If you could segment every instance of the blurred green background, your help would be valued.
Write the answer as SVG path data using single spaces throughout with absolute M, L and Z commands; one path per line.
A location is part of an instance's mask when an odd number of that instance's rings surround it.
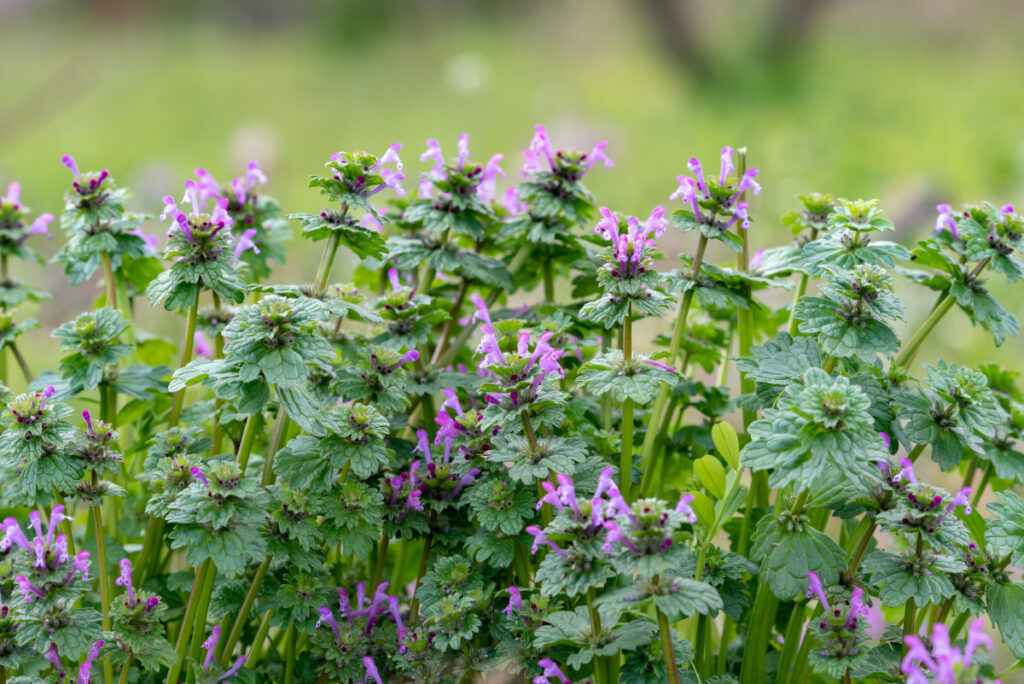
M 403 142 L 407 175 L 417 174 L 425 138 L 437 138 L 452 152 L 457 133 L 468 131 L 476 158 L 503 151 L 509 183 L 514 181 L 535 122 L 549 125 L 555 145 L 587 147 L 606 138 L 616 168 L 595 170 L 587 179 L 601 204 L 643 216 L 668 197 L 691 155 L 716 168 L 721 145 L 747 146 L 765 190 L 755 203 L 754 247 L 767 246 L 789 239 L 777 219 L 795 205 L 795 194 L 811 191 L 880 198 L 905 242 L 931 230 L 936 202 L 1024 202 L 1024 94 L 1019 81 L 1024 58 L 1024 3 L 941 0 L 849 2 L 814 0 L 660 0 L 321 2 L 311 0 L 186 2 L 0 0 L 0 184 L 19 179 L 26 204 L 58 215 L 70 174 L 57 162 L 62 154 L 73 153 L 83 169 L 104 168 L 134 189 L 133 209 L 158 214 L 162 194 L 179 195 L 194 167 L 206 167 L 221 181 L 239 174 L 250 159 L 260 160 L 286 212 L 320 210 L 320 198 L 305 181 L 336 150 L 361 148 L 380 153 L 391 141 Z M 87 307 L 100 286 L 68 287 L 59 266 L 18 266 L 17 274 L 55 293 L 56 303 L 34 312 L 43 324 L 27 349 L 35 367 L 57 365 L 48 330 Z M 993 354 L 990 338 L 954 313 L 921 358 L 955 353 L 968 363 L 995 357 L 1014 363 L 1015 340 Z M 320 248 L 295 240 L 292 261 L 277 276 L 280 282 L 310 280 Z M 911 324 L 920 322 L 932 300 L 909 293 Z M 157 331 L 176 328 L 174 316 L 159 314 L 148 324 Z M 691 246 L 675 235 L 664 246 L 670 255 Z M 1016 311 L 1024 299 L 1010 292 L 1007 304 Z

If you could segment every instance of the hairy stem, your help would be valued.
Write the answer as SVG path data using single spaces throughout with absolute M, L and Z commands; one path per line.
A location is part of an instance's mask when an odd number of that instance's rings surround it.
M 674 647 L 674 643 L 672 639 L 671 630 L 667 617 L 660 609 L 656 608 L 663 657 L 667 672 L 668 682 L 671 684 L 679 684 L 678 669 L 675 658 Z
M 422 577 L 425 575 L 430 551 L 433 541 L 433 534 L 427 536 L 422 552 L 414 586 L 413 598 L 410 607 L 410 621 L 413 625 L 417 622 L 418 618 L 419 601 L 416 595 L 418 591 Z
M 199 300 L 199 289 L 197 288 L 193 302 L 188 309 L 187 316 L 185 336 L 180 363 L 180 367 L 186 366 L 192 359 L 194 347 L 194 338 L 197 324 Z M 176 427 L 179 421 L 184 402 L 184 397 L 187 387 L 182 387 L 174 396 L 168 424 L 168 429 Z
M 281 446 L 289 424 L 289 419 L 286 412 L 283 407 L 279 407 L 274 429 L 267 450 L 261 480 L 261 486 L 266 487 L 274 482 L 273 466 L 275 457 Z
M 101 503 L 95 502 L 91 507 L 97 550 L 97 580 L 99 585 L 102 615 L 102 623 L 104 631 L 109 631 L 111 627 L 109 574 L 107 570 L 105 542 L 101 511 Z M 104 656 L 103 663 L 103 668 L 105 680 L 108 684 L 113 682 L 113 670 L 109 656 Z M 94 472 L 92 477 L 94 486 L 98 479 Z
M 921 345 L 955 303 L 955 298 L 946 296 L 936 307 L 899 353 L 892 363 L 893 367 L 907 367 L 913 360 Z
M 260 413 L 249 414 L 245 424 L 241 441 L 236 459 L 244 476 L 248 461 L 251 455 L 252 450 L 257 430 L 257 426 L 260 419 Z
M 184 664 L 185 656 L 191 634 L 199 597 L 206 579 L 207 574 L 212 571 L 212 561 L 208 558 L 196 569 L 193 586 L 186 606 L 186 610 L 177 636 L 175 648 L 178 656 L 177 661 L 170 667 L 166 680 L 166 684 L 178 684 L 181 671 Z
M 639 496 L 643 497 L 648 495 L 653 478 L 654 466 L 653 459 L 654 449 L 658 436 L 658 431 L 654 428 L 661 420 L 672 389 L 667 385 L 663 385 L 659 394 L 654 403 L 649 419 L 649 426 L 641 447 L 640 458 L 644 473 Z M 684 333 L 687 327 L 687 321 L 695 288 L 691 288 L 680 295 L 678 310 L 669 349 L 669 364 L 676 367 Z M 707 238 L 700 235 L 690 271 L 691 278 L 696 278 L 699 274 L 707 244 Z
M 284 684 L 292 684 L 296 657 L 297 633 L 294 619 L 292 619 L 289 624 L 286 637 L 286 649 L 284 658 L 285 662 L 285 669 Z
M 622 404 L 622 422 L 620 468 L 620 491 L 627 502 L 632 501 L 632 483 L 634 412 L 634 402 L 630 399 L 626 399 Z M 623 323 L 623 362 L 627 368 L 631 366 L 632 360 L 632 321 L 630 304 L 627 309 L 627 313 Z
M 259 627 L 251 645 L 247 659 L 247 663 L 251 668 L 262 656 L 262 647 L 266 640 L 270 627 L 270 620 L 274 609 L 269 609 L 263 615 Z
M 8 345 L 28 385 L 33 381 L 33 375 L 27 362 L 21 353 L 16 343 L 12 342 Z
M 197 605 L 192 628 L 191 647 L 189 652 L 192 659 L 197 662 L 200 660 L 200 652 L 205 638 L 206 624 L 209 606 L 217 572 L 216 567 L 211 563 L 208 572 L 206 573 Z M 192 681 L 191 675 L 188 680 Z
M 223 646 L 220 662 L 223 667 L 227 667 L 231 661 L 232 653 L 241 635 L 248 618 L 250 611 L 269 568 L 270 559 L 268 557 L 258 568 L 228 637 Z

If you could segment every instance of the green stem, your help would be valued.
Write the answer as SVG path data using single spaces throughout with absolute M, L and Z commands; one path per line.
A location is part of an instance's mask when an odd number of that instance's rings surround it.
M 27 383 L 30 384 L 33 379 L 33 375 L 29 366 L 19 349 L 16 343 L 12 342 L 9 347 Z
M 132 658 L 130 656 L 125 662 L 123 666 L 118 680 L 119 684 L 126 684 L 128 680 L 128 676 L 130 671 L 130 667 Z
M 917 444 L 914 448 L 908 455 L 908 459 L 913 463 L 917 460 L 924 451 L 927 445 L 925 444 Z
M 544 296 L 545 303 L 550 304 L 554 304 L 555 286 L 555 281 L 553 271 L 553 265 L 551 259 L 547 257 L 543 264 Z
M 250 647 L 249 654 L 247 658 L 247 663 L 251 668 L 262 656 L 262 647 L 266 640 L 270 627 L 270 622 L 273 611 L 272 609 L 265 612 L 261 621 L 255 637 Z
M 612 419 L 613 397 L 611 392 L 602 393 L 600 400 L 601 416 L 601 427 L 606 432 L 610 432 L 612 425 Z M 607 330 L 601 337 L 601 353 L 605 355 L 611 347 L 611 338 Z
M 268 557 L 258 568 L 239 611 L 227 640 L 224 644 L 220 661 L 223 668 L 230 664 L 233 651 L 241 635 L 248 618 L 250 611 L 269 568 L 270 559 Z
M 179 367 L 185 367 L 192 359 L 194 344 L 194 338 L 197 324 L 198 314 L 199 289 L 197 286 L 193 302 L 188 310 L 184 343 Z M 179 421 L 184 402 L 184 396 L 187 388 L 182 387 L 174 396 L 168 425 L 168 429 L 176 427 Z
M 656 608 L 658 622 L 664 662 L 666 667 L 668 680 L 669 684 L 679 684 L 678 669 L 675 658 L 674 645 L 671 634 L 671 629 L 666 616 L 660 609 Z
M 166 684 L 178 684 L 180 673 L 184 664 L 186 650 L 187 650 L 197 607 L 198 597 L 205 582 L 206 575 L 211 571 L 212 561 L 208 558 L 196 570 L 193 586 L 189 598 L 176 641 L 177 661 L 170 667 L 166 680 Z
M 858 539 L 856 548 L 850 559 L 847 569 L 847 575 L 852 575 L 858 567 L 873 537 L 874 532 L 876 528 L 876 523 L 865 517 L 859 525 L 860 535 Z M 856 537 L 856 534 L 851 540 Z
M 103 630 L 106 632 L 111 630 L 109 574 L 107 570 L 105 544 L 100 503 L 94 503 L 91 508 L 97 548 L 97 558 L 98 568 L 96 573 L 100 591 Z M 113 671 L 109 656 L 105 656 L 103 660 L 103 668 L 105 681 L 109 684 L 113 683 Z M 97 477 L 94 472 L 93 477 L 94 484 L 96 484 Z
M 401 586 L 401 582 L 408 558 L 410 543 L 408 540 L 401 540 L 398 544 L 398 556 L 389 578 L 389 582 L 390 586 L 395 587 Z
M 372 582 L 370 586 L 371 590 L 375 590 L 382 580 L 384 569 L 386 565 L 386 557 L 390 542 L 390 538 L 387 533 L 383 533 L 380 538 L 377 547 L 377 556 L 373 574 Z
M 915 622 L 916 604 L 914 598 L 910 598 L 906 603 L 905 610 L 903 628 L 903 637 L 902 641 L 903 645 L 903 655 L 906 655 L 908 648 L 906 641 L 906 637 L 915 633 Z M 923 554 L 924 546 L 924 540 L 922 535 L 918 532 L 915 550 L 915 559 L 920 560 Z
M 531 450 L 531 454 L 536 454 L 539 449 L 538 441 L 529 416 L 526 412 L 520 413 L 520 415 L 524 433 Z
M 114 274 L 115 284 L 115 291 L 118 305 L 117 308 L 121 315 L 128 325 L 122 333 L 127 343 L 132 346 L 131 357 L 130 357 L 133 364 L 138 362 L 133 314 L 131 303 L 127 289 L 127 283 L 124 277 L 115 272 Z
M 946 297 L 935 308 L 925 321 L 892 362 L 893 367 L 905 367 L 909 366 L 921 345 L 955 303 L 955 297 Z
M 464 327 L 454 341 L 448 347 L 432 366 L 442 368 L 451 364 L 459 352 L 463 348 L 477 326 L 475 321 Z M 514 275 L 526 262 L 533 247 L 529 243 L 525 243 L 515 255 L 507 268 L 510 275 Z M 495 303 L 503 291 L 498 288 L 494 288 L 485 300 L 486 306 L 490 307 Z
M 990 480 L 993 474 L 993 464 L 989 461 L 985 467 L 982 478 L 972 499 L 971 505 L 975 508 L 977 507 Z
M 658 436 L 658 431 L 652 428 L 659 424 L 672 390 L 667 384 L 663 384 L 661 391 L 655 401 L 649 419 L 649 427 L 641 446 L 640 459 L 644 472 L 639 497 L 646 497 L 649 493 L 655 467 L 654 460 L 654 449 Z M 687 322 L 695 288 L 691 288 L 680 295 L 678 310 L 669 349 L 669 363 L 675 367 L 679 354 L 684 333 L 687 327 Z M 707 245 L 707 237 L 700 235 L 692 264 L 690 274 L 693 279 L 699 275 Z
M 620 492 L 627 502 L 632 501 L 633 434 L 634 430 L 634 401 L 627 398 L 622 404 L 622 415 L 620 469 Z M 632 360 L 632 328 L 631 305 L 629 303 L 623 325 L 623 362 L 626 367 L 630 367 Z M 651 423 L 652 428 L 657 423 Z
M 190 656 L 194 661 L 199 662 L 201 649 L 206 636 L 206 625 L 209 605 L 217 572 L 216 568 L 212 563 L 205 576 L 195 614 L 192 629 Z
M 454 304 L 450 310 L 448 318 L 445 322 L 439 341 L 431 357 L 431 364 L 435 365 L 440 356 L 444 350 L 454 328 L 457 324 L 464 300 L 468 291 L 468 282 L 464 279 L 462 279 Z
M 708 676 L 708 669 L 711 664 L 708 649 L 709 642 L 708 633 L 709 621 L 708 616 L 704 614 L 699 614 L 697 618 L 694 643 L 694 653 L 693 666 L 700 678 Z
M 274 482 L 273 464 L 277 453 L 283 441 L 289 423 L 289 419 L 286 412 L 283 407 L 279 407 L 278 414 L 270 442 L 267 449 L 261 481 L 261 486 L 267 487 Z
M 972 616 L 971 611 L 965 611 L 959 615 L 950 627 L 950 638 L 951 642 L 955 641 L 958 638 L 959 634 L 963 627 Z
M 766 667 L 766 653 L 771 632 L 773 628 L 775 615 L 778 604 L 777 600 L 767 584 L 759 581 L 753 608 L 748 625 L 748 630 L 746 644 L 744 648 L 741 670 L 741 684 L 763 684 Z
M 793 659 L 799 649 L 807 608 L 807 604 L 801 601 L 795 604 L 791 613 L 784 637 L 783 649 L 781 653 L 776 679 L 782 682 L 793 671 Z
M 116 310 L 118 309 L 117 303 L 116 284 L 112 267 L 112 263 L 110 254 L 102 251 L 101 255 L 104 278 L 104 282 L 106 289 L 106 300 L 105 305 L 110 308 Z
M 297 633 L 294 619 L 292 619 L 289 624 L 286 637 L 285 664 L 285 671 L 284 684 L 292 684 L 294 676 L 294 670 L 296 658 Z
M 244 426 L 243 433 L 236 460 L 240 467 L 242 474 L 244 475 L 251 454 L 260 417 L 260 413 L 258 412 L 249 415 Z
M 419 602 L 416 593 L 417 593 L 423 576 L 425 575 L 430 551 L 433 541 L 433 534 L 427 536 L 422 552 L 416 579 L 414 586 L 413 598 L 410 607 L 410 622 L 413 626 L 417 623 L 418 617 Z
M 314 292 L 323 292 L 326 288 L 337 252 L 340 245 L 340 231 L 331 231 L 328 236 L 326 245 L 319 264 L 314 283 Z

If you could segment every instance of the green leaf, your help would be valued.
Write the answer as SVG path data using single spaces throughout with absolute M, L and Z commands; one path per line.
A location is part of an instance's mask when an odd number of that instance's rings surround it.
M 1024 499 L 1010 490 L 1005 490 L 997 494 L 998 502 L 987 503 L 988 510 L 996 517 L 987 521 L 987 528 L 984 536 L 987 551 L 997 557 L 1013 554 L 1013 564 L 1019 566 L 1024 565 Z
M 816 572 L 826 586 L 838 582 L 838 569 L 845 566 L 845 553 L 828 535 L 814 528 L 804 517 L 801 521 L 793 518 L 779 519 L 770 516 L 762 519 L 758 526 L 750 556 L 761 563 L 760 576 L 779 600 L 792 600 L 806 592 L 808 584 L 808 572 Z
M 1024 658 L 1024 585 L 1018 582 L 1008 582 L 993 585 L 987 589 L 985 598 L 990 617 L 999 629 L 1001 637 L 1016 658 L 1020 659 Z
M 945 555 L 935 554 L 926 551 L 926 557 L 921 561 L 912 561 L 907 557 L 889 552 L 876 552 L 866 558 L 863 565 L 864 571 L 871 574 L 871 582 L 876 585 L 881 584 L 880 597 L 884 605 L 892 607 L 904 605 L 912 597 L 919 607 L 929 604 L 937 605 L 957 592 L 948 576 L 954 573 L 963 572 L 966 568 L 963 562 Z
M 720 461 L 714 455 L 708 454 L 694 462 L 694 471 L 698 480 L 711 494 L 714 498 L 719 499 L 724 498 L 726 491 L 725 470 Z
M 730 424 L 723 422 L 715 424 L 712 428 L 712 438 L 718 452 L 734 471 L 740 470 L 739 460 L 740 452 L 738 436 L 734 428 Z

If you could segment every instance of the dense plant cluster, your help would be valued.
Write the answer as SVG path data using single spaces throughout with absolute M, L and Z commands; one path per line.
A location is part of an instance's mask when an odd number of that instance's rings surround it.
M 471 682 L 492 670 L 536 684 L 694 682 L 994 682 L 993 628 L 1014 657 L 1024 656 L 1024 500 L 1010 488 L 1024 480 L 1024 400 L 1014 370 L 934 360 L 917 373 L 911 365 L 946 314 L 984 327 L 999 345 L 1019 332 L 1019 322 L 986 288 L 988 278 L 1022 279 L 1024 220 L 1010 205 L 940 206 L 935 230 L 910 249 L 881 238 L 894 227 L 875 201 L 810 194 L 783 221 L 795 238 L 789 245 L 753 251 L 758 180 L 743 151 L 723 148 L 717 174 L 692 158 L 665 205 L 637 218 L 600 205 L 582 183 L 597 166 L 613 166 L 602 142 L 586 153 L 557 149 L 538 125 L 516 183 L 506 177 L 502 155 L 473 159 L 466 134 L 450 149 L 428 140 L 421 174 L 408 174 L 395 143 L 381 155 L 339 151 L 310 182 L 325 198 L 321 212 L 284 215 L 255 162 L 228 184 L 199 168 L 155 218 L 128 210 L 128 194 L 107 171 L 81 172 L 71 156 L 61 160 L 74 175 L 59 218 L 66 240 L 56 256 L 71 284 L 102 282 L 96 307 L 53 330 L 62 356 L 35 376 L 21 350 L 36 324 L 16 310 L 48 294 L 12 276 L 17 260 L 38 260 L 28 243 L 53 221 L 21 205 L 17 183 L 0 200 L 0 401 L 0 504 L 8 514 L 0 527 L 0 682 Z M 309 283 L 274 282 L 291 230 L 325 246 Z M 182 317 L 182 338 L 164 340 L 135 326 L 135 312 L 147 303 Z M 909 313 L 894 292 L 895 276 L 937 293 L 928 315 Z M 676 260 L 658 252 L 666 233 L 691 233 L 695 249 Z M 342 248 L 357 256 L 353 284 L 333 280 Z M 940 469 L 964 483 L 952 493 L 921 478 Z M 913 333 L 901 341 L 893 322 L 908 319 Z M 997 496 L 983 516 L 978 503 L 990 488 Z M 156 222 L 168 228 L 165 240 L 143 231 Z M 636 331 L 666 329 L 637 345 Z

